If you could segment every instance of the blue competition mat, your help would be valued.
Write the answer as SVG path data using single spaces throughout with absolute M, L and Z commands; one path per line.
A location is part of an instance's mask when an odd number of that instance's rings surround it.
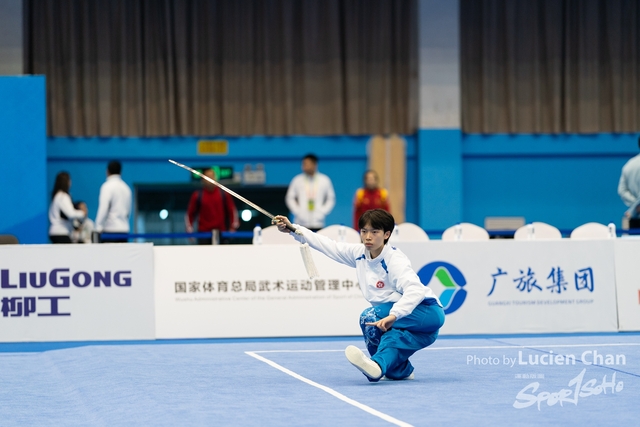
M 441 338 L 431 347 L 412 356 L 416 379 L 411 381 L 369 383 L 364 376 L 346 361 L 343 351 L 349 343 L 365 348 L 360 338 L 314 339 L 154 341 L 133 343 L 85 344 L 0 345 L 0 418 L 2 426 L 35 425 L 129 426 L 222 425 L 264 426 L 269 425 L 349 426 L 500 425 L 636 425 L 640 414 L 640 334 L 597 334 L 592 335 L 517 336 Z

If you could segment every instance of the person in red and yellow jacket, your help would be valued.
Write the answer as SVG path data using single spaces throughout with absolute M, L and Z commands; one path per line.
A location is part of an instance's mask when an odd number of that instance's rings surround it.
M 382 209 L 388 212 L 390 212 L 387 190 L 379 187 L 379 178 L 377 173 L 373 170 L 367 170 L 364 174 L 363 178 L 364 184 L 364 188 L 359 188 L 356 192 L 354 200 L 354 229 L 359 230 L 358 223 L 360 216 L 365 212 L 372 209 Z

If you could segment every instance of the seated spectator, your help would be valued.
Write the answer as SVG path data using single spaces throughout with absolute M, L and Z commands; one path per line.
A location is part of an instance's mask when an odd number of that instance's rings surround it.
M 88 208 L 85 202 L 79 201 L 74 204 L 75 209 L 83 211 L 85 213 L 85 217 L 84 221 L 77 220 L 77 219 L 73 221 L 74 230 L 71 235 L 71 239 L 73 243 L 86 243 L 84 244 L 92 243 L 92 234 L 95 228 L 95 224 L 88 216 Z

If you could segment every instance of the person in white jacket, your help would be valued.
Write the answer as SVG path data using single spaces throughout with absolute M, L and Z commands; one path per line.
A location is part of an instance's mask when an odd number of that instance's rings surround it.
M 285 202 L 290 211 L 294 214 L 294 222 L 315 231 L 325 227 L 325 218 L 331 212 L 335 205 L 335 192 L 330 178 L 326 175 L 318 172 L 318 158 L 313 154 L 306 154 L 302 160 L 301 166 L 303 173 L 296 175 L 290 183 L 285 198 Z
M 359 221 L 362 244 L 341 243 L 315 233 L 300 225 L 292 225 L 302 233 L 290 233 L 301 243 L 306 243 L 335 261 L 355 268 L 361 292 L 372 307 L 365 309 L 360 316 L 360 324 L 371 359 L 357 347 L 352 345 L 345 349 L 346 358 L 373 383 L 383 378 L 394 380 L 413 379 L 413 367 L 408 359 L 415 352 L 432 344 L 437 338 L 439 330 L 444 323 L 445 317 L 441 303 L 430 288 L 421 283 L 408 258 L 399 249 L 386 245 L 396 222 L 393 216 L 380 208 L 364 212 Z M 290 232 L 286 225 L 292 226 L 285 216 L 276 216 L 275 220 L 281 232 Z
M 129 233 L 130 229 L 129 220 L 132 202 L 132 192 L 128 185 L 122 180 L 121 175 L 122 165 L 118 160 L 110 161 L 107 167 L 107 180 L 101 185 L 99 196 L 99 204 L 95 222 L 95 231 L 102 233 L 101 240 L 109 233 Z M 128 238 L 123 238 L 115 239 L 112 238 L 103 240 L 109 242 L 127 242 Z
M 64 171 L 57 174 L 52 193 L 52 200 L 48 213 L 50 225 L 49 230 L 49 237 L 52 243 L 72 243 L 71 235 L 74 228 L 73 223 L 73 219 L 83 220 L 85 217 L 85 212 L 74 208 L 69 192 L 71 185 L 71 179 L 69 173 Z
M 622 169 L 621 175 L 619 180 L 618 189 L 618 193 L 622 200 L 628 208 L 623 216 L 629 220 L 629 229 L 640 229 L 640 153 L 626 162 Z M 638 139 L 638 145 L 640 148 L 640 136 Z

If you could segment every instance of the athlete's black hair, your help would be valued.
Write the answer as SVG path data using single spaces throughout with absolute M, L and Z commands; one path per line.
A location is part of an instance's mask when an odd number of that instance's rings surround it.
M 392 215 L 388 212 L 382 209 L 373 209 L 365 212 L 360 216 L 358 224 L 360 230 L 368 224 L 375 229 L 381 229 L 385 234 L 387 231 L 392 232 L 395 226 L 395 221 Z M 388 238 L 384 240 L 384 244 L 387 244 Z

